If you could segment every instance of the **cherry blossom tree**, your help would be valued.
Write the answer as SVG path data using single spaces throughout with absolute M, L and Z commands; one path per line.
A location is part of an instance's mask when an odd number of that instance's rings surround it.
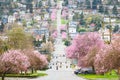
M 47 66 L 48 63 L 47 58 L 46 56 L 41 54 L 37 51 L 33 51 L 35 52 L 33 53 L 36 57 L 36 63 L 37 63 L 35 71 L 36 70 L 41 69 Z
M 66 25 L 61 25 L 60 28 L 60 30 L 66 30 Z
M 1 68 L 0 73 L 3 74 L 2 79 L 4 80 L 4 77 L 6 73 L 19 73 L 21 71 L 25 71 L 26 72 L 30 65 L 29 61 L 27 56 L 23 54 L 20 50 L 10 50 L 6 52 L 0 56 L 0 64 L 1 62 L 0 70 Z
M 62 12 L 62 16 L 64 19 L 67 15 L 67 14 L 65 10 L 63 10 Z
M 67 37 L 67 33 L 66 32 L 62 32 L 62 39 L 66 39 Z
M 41 54 L 37 51 L 31 50 L 25 50 L 23 51 L 26 56 L 27 56 L 30 63 L 30 67 L 29 67 L 31 70 L 33 74 L 34 72 L 35 71 L 41 69 L 47 66 L 48 62 L 47 61 L 47 57 Z
M 53 9 L 51 15 L 51 19 L 53 22 L 56 18 L 56 9 Z
M 96 56 L 95 59 L 95 64 L 94 62 L 96 73 L 101 74 L 103 74 L 114 69 L 116 69 L 117 70 L 119 75 L 120 75 L 120 46 L 119 48 L 120 44 L 120 38 L 119 38 L 115 39 L 115 40 L 110 43 L 112 44 L 106 45 L 103 49 L 102 48 Z
M 87 64 L 91 65 L 89 63 L 86 63 L 87 62 L 89 61 L 89 59 L 85 59 L 85 60 L 84 62 L 84 58 L 87 56 L 89 56 L 93 55 L 89 53 L 93 53 L 96 54 L 97 51 L 98 50 L 100 49 L 95 49 L 96 51 L 95 52 L 91 52 L 95 47 L 99 48 L 103 48 L 101 47 L 105 44 L 104 43 L 103 41 L 98 33 L 90 32 L 92 33 L 88 33 L 81 35 L 78 34 L 73 40 L 72 43 L 73 44 L 66 49 L 66 54 L 68 58 L 74 58 L 78 59 L 78 65 L 80 66 L 84 66 L 85 64 L 85 62 L 86 64 L 87 67 L 89 65 Z M 90 62 L 92 63 L 91 66 L 93 65 L 93 62 Z M 92 57 L 94 58 L 95 55 Z
M 57 38 L 58 33 L 57 33 L 56 29 L 52 34 L 51 36 L 54 38 Z
M 63 7 L 62 12 L 62 18 L 65 18 L 65 20 L 68 16 L 68 8 L 67 7 Z

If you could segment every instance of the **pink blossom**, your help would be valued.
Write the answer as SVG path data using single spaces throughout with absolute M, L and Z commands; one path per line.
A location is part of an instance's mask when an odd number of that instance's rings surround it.
M 46 56 L 41 54 L 37 51 L 34 51 L 34 55 L 36 55 L 36 58 L 37 56 L 42 63 L 40 66 L 39 64 L 40 68 L 44 68 L 48 63 L 47 58 Z
M 66 25 L 61 25 L 60 28 L 60 30 L 66 30 Z
M 91 23 L 90 26 L 93 27 L 96 25 L 93 23 Z
M 54 38 L 57 38 L 57 31 L 54 31 L 52 34 L 53 39 Z
M 53 22 L 56 18 L 56 9 L 53 9 L 51 15 L 51 19 Z
M 10 73 L 19 73 L 21 71 L 26 71 L 30 65 L 29 60 L 28 62 L 28 57 L 21 52 L 22 51 L 16 50 L 9 50 L 9 51 L 4 53 L 1 58 L 1 61 L 4 62 L 4 63 L 6 67 L 6 68 L 10 68 L 10 71 L 13 71 Z
M 62 39 L 66 39 L 67 37 L 67 33 L 66 32 L 62 32 Z
M 98 33 L 90 32 L 92 33 L 88 33 L 81 35 L 79 34 L 73 39 L 72 44 L 70 47 L 73 46 L 71 47 L 76 47 L 74 48 L 69 48 L 69 46 L 67 51 L 66 50 L 66 54 L 69 58 L 69 56 L 72 58 L 72 56 L 69 55 L 76 55 L 77 56 L 73 56 L 73 58 L 77 58 L 78 60 L 78 65 L 81 66 L 84 64 L 81 62 L 84 57 L 90 53 L 91 49 L 95 47 L 100 48 L 96 50 L 98 50 L 102 48 L 104 44 L 104 43 L 99 34 Z M 72 51 L 70 50 L 69 49 L 72 49 Z

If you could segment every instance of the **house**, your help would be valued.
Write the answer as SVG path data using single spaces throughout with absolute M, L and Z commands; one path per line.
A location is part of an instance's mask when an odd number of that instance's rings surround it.
M 106 29 L 101 28 L 99 31 L 100 36 L 101 34 L 101 39 L 103 39 L 105 41 L 110 41 L 110 39 L 112 35 L 112 33 L 110 33 L 109 29 L 105 28 Z
M 77 29 L 76 31 L 77 27 L 77 23 L 79 22 L 70 21 L 72 22 L 69 22 L 68 32 L 70 37 L 73 38 L 77 35 Z
M 46 39 L 47 40 L 48 40 L 49 34 L 49 32 L 47 28 L 40 28 L 42 29 L 37 29 L 33 31 L 33 36 L 34 38 L 38 38 L 38 35 L 40 39 L 41 37 L 41 36 L 45 35 Z
M 8 23 L 14 23 L 16 19 L 14 16 L 8 16 Z

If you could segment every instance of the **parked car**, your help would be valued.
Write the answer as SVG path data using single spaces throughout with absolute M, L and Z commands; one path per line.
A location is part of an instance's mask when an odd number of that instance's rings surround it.
M 74 71 L 74 74 L 94 74 L 95 73 L 93 69 L 91 67 L 89 68 L 81 68 Z
M 80 74 L 81 70 L 82 69 L 78 69 L 74 71 L 74 74 Z

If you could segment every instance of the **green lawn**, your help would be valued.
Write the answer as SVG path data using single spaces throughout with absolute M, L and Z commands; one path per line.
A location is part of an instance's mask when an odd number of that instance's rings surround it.
M 9 77 L 37 77 L 46 76 L 48 74 L 44 73 L 36 73 L 32 74 L 28 73 L 29 74 L 7 74 L 4 76 Z M 1 76 L 1 75 L 0 74 L 0 76 Z
M 84 75 L 86 74 L 79 74 L 78 76 L 85 78 L 89 80 L 118 80 L 118 75 L 114 72 L 112 72 L 110 76 L 110 73 L 107 73 L 103 75 L 90 74 Z
M 67 24 L 68 22 L 68 20 L 62 19 L 61 20 L 61 24 Z
M 80 74 L 82 75 L 77 75 L 80 76 L 89 80 L 95 80 L 100 79 L 105 80 L 103 79 L 114 80 L 118 80 L 118 76 L 116 75 L 98 75 L 92 74 L 86 75 Z
M 120 23 L 120 19 L 118 19 L 117 18 L 116 23 Z

